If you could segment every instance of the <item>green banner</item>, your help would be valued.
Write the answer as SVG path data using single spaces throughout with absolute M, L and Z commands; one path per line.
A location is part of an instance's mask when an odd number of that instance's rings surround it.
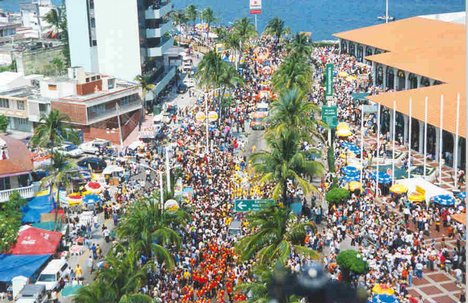
M 333 97 L 333 64 L 327 64 L 326 67 L 326 98 L 330 98 Z
M 274 204 L 274 200 L 270 199 L 240 199 L 238 200 L 234 200 L 234 211 L 237 212 L 259 211 L 266 206 Z
M 331 128 L 336 128 L 337 124 L 338 124 L 337 119 L 337 106 L 322 106 L 322 113 L 321 111 L 322 121 L 324 122 Z

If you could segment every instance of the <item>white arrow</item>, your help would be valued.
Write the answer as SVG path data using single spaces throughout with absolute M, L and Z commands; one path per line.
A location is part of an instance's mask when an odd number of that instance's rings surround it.
M 248 206 L 242 202 L 241 202 L 239 204 L 238 202 L 238 207 L 241 211 L 242 209 L 243 211 L 244 207 Z

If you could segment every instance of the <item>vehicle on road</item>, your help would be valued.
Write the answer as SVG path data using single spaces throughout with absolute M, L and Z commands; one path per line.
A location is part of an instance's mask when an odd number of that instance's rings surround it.
M 183 84 L 179 84 L 177 88 L 177 93 L 180 94 L 184 94 L 186 93 L 188 89 L 187 85 Z
M 79 147 L 84 153 L 91 154 L 95 154 L 95 155 L 99 154 L 100 149 L 106 147 L 110 147 L 112 143 L 108 140 L 100 139 L 95 139 L 95 140 L 83 143 Z
M 256 112 L 255 112 L 252 117 L 250 124 L 251 129 L 256 130 L 264 130 L 266 126 L 265 125 L 265 119 L 263 115 Z
M 73 144 L 64 144 L 59 147 L 58 147 L 56 151 L 61 154 L 66 156 L 74 158 L 78 158 L 82 156 L 83 155 L 83 151 L 77 146 Z
M 102 158 L 93 157 L 89 157 L 81 160 L 77 162 L 78 166 L 86 169 L 89 168 L 94 172 L 100 173 L 101 172 L 106 168 L 107 164 Z
M 25 303 L 44 303 L 49 301 L 45 285 L 35 284 L 28 284 L 23 287 L 23 289 L 19 292 L 17 300 L 14 302 Z
M 40 274 L 36 282 L 36 285 L 44 285 L 47 291 L 51 291 L 59 288 L 59 283 L 60 279 L 64 278 L 70 275 L 71 271 L 71 267 L 68 264 L 66 260 L 60 259 L 55 259 L 50 261 L 45 268 Z
M 256 109 L 256 113 L 259 117 L 263 117 L 263 118 L 268 116 L 269 112 L 269 107 L 268 103 L 262 102 L 260 103 L 258 103 Z

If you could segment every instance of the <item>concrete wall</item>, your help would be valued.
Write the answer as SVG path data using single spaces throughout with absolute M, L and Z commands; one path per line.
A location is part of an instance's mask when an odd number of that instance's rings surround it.
M 56 74 L 52 61 L 57 58 L 61 60 L 65 65 L 65 58 L 63 55 L 63 46 L 53 47 L 54 48 L 41 49 L 20 53 L 14 53 L 13 58 L 17 63 L 17 68 L 18 72 L 25 74 L 23 75 L 37 74 L 52 75 Z
M 133 81 L 135 77 L 141 73 L 139 30 L 138 25 L 138 13 L 136 0 L 95 0 L 96 36 L 97 40 L 99 68 L 100 73 L 106 74 L 130 81 Z M 70 0 L 67 2 L 72 2 L 77 0 Z

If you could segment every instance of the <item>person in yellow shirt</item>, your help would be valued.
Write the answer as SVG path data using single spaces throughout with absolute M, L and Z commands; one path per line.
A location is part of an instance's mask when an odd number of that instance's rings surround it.
M 75 276 L 78 281 L 81 280 L 83 273 L 81 268 L 79 264 L 77 264 L 75 268 Z

